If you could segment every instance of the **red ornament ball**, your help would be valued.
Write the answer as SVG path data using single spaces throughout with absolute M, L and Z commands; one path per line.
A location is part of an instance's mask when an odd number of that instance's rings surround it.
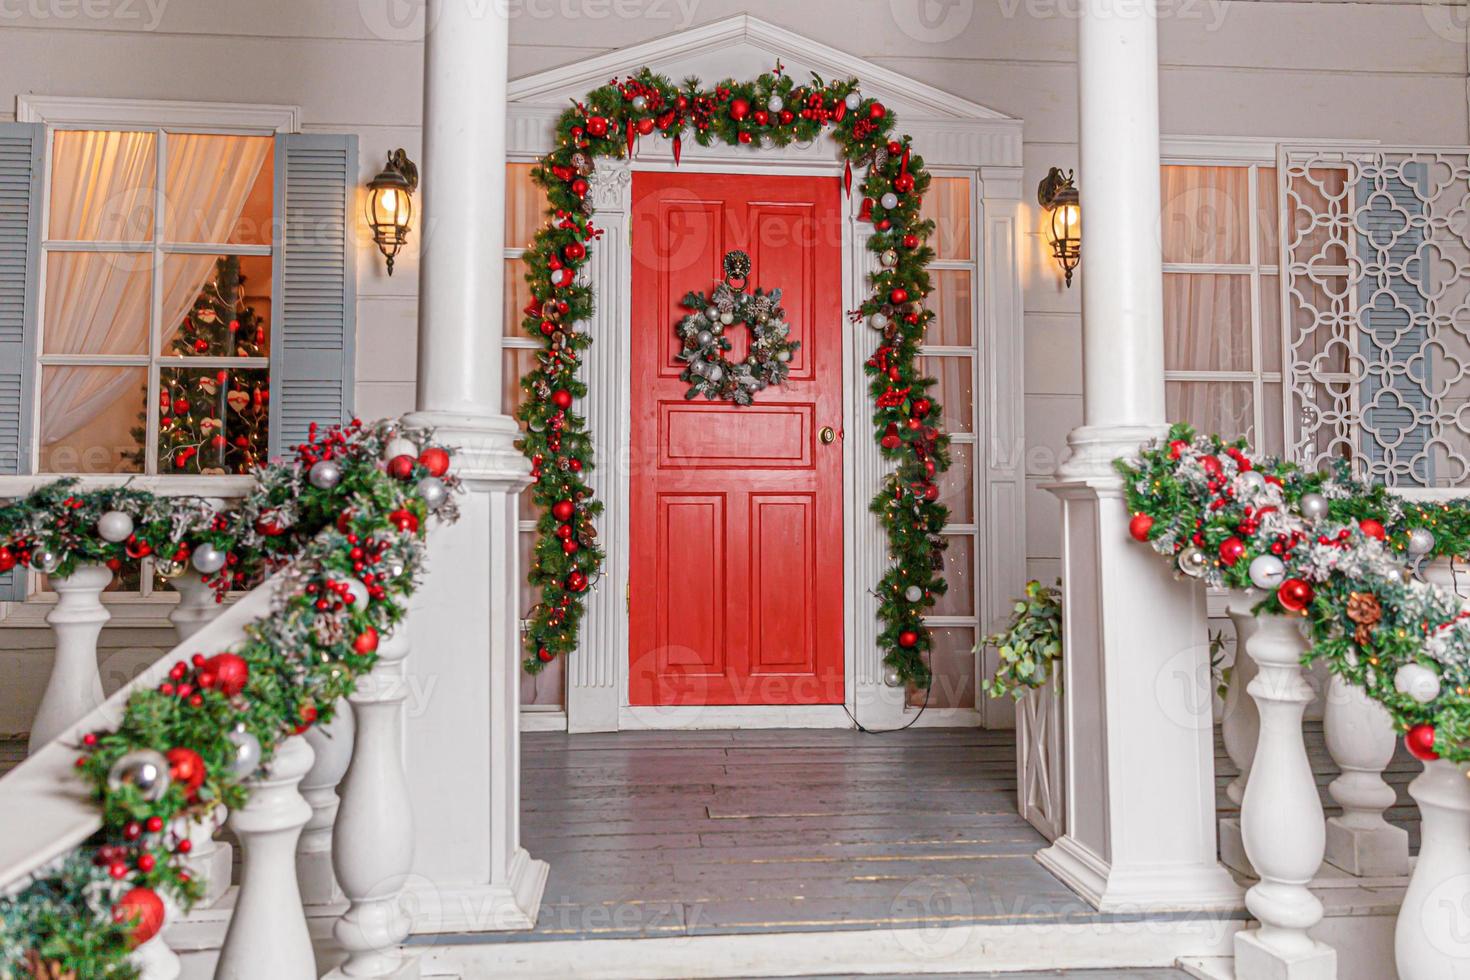
M 1154 520 L 1150 515 L 1143 513 L 1137 513 L 1131 519 L 1129 525 L 1129 534 L 1138 541 L 1146 541 L 1154 524 Z
M 915 181 L 911 174 L 904 173 L 896 177 L 893 182 L 894 190 L 900 193 L 906 193 L 913 190 Z
M 585 590 L 587 586 L 587 580 L 585 574 L 579 570 L 573 570 L 568 576 L 566 580 L 566 587 L 573 592 L 581 592 Z
M 537 652 L 537 656 L 540 661 L 544 663 L 548 663 L 553 660 L 555 655 L 548 649 L 544 647 L 540 647 Z
M 565 522 L 571 519 L 575 510 L 574 503 L 570 500 L 561 500 L 554 504 L 552 508 L 552 515 L 559 521 Z
M 563 248 L 563 253 L 567 260 L 572 261 L 578 261 L 586 257 L 587 251 L 584 245 L 579 242 L 572 242 Z
M 1218 457 L 1211 455 L 1204 455 L 1200 461 L 1202 466 L 1206 473 L 1212 476 L 1218 476 L 1222 471 L 1222 465 Z
M 919 247 L 919 240 L 918 236 L 911 234 L 903 236 L 902 244 L 905 249 L 913 249 Z
M 1232 536 L 1222 541 L 1219 547 L 1219 555 L 1222 563 L 1228 567 L 1233 566 L 1245 554 L 1245 545 L 1240 538 Z
M 136 947 L 147 942 L 159 933 L 165 918 L 165 907 L 157 893 L 147 887 L 137 887 L 126 892 L 113 907 L 113 919 L 116 924 L 132 923 L 133 927 L 129 937 L 129 946 Z
M 588 117 L 586 125 L 586 132 L 595 137 L 605 137 L 608 132 L 608 119 L 598 116 Z
M 737 121 L 745 119 L 750 113 L 750 103 L 744 99 L 737 98 L 731 101 L 729 108 L 729 115 Z
M 1314 591 L 1311 585 L 1304 580 L 1297 578 L 1291 578 L 1281 583 L 1277 591 L 1277 599 L 1283 607 L 1292 612 L 1301 612 L 1310 604 L 1314 596 Z
M 565 554 L 572 554 L 579 550 L 579 545 L 575 540 L 569 539 L 564 539 L 562 542 L 562 547 Z
M 1409 728 L 1405 735 L 1405 746 L 1411 754 L 1422 761 L 1432 761 L 1438 759 L 1439 755 L 1434 749 L 1436 733 L 1434 726 L 1427 723 L 1420 723 Z
M 918 398 L 913 401 L 912 406 L 913 416 L 921 418 L 928 414 L 932 407 L 932 402 L 927 398 Z
M 561 410 L 565 410 L 571 407 L 573 400 L 572 394 L 567 389 L 558 389 L 551 394 L 551 400 L 554 405 Z
M 1182 452 L 1188 447 L 1188 443 L 1184 440 L 1172 440 L 1169 445 L 1169 458 L 1175 460 L 1179 459 Z
M 908 301 L 909 295 L 906 289 L 899 287 L 892 290 L 890 294 L 890 301 L 896 305 L 900 305 Z
M 880 102 L 873 102 L 869 108 L 870 117 L 874 120 L 882 119 L 886 114 L 886 109 Z
M 902 438 L 895 432 L 889 432 L 880 438 L 880 444 L 883 448 L 891 450 L 896 449 L 902 444 Z
M 392 512 L 388 515 L 389 522 L 403 532 L 416 533 L 419 528 L 419 521 L 417 515 L 406 509 L 399 509 Z
M 1366 518 L 1359 521 L 1359 527 L 1365 535 L 1377 539 L 1381 541 L 1386 539 L 1386 531 L 1383 525 L 1377 520 L 1370 518 Z
M 170 765 L 170 773 L 172 780 L 182 786 L 188 795 L 195 793 L 203 783 L 207 773 L 205 764 L 201 756 L 190 748 L 180 746 L 169 749 L 165 756 Z
M 450 458 L 448 452 L 441 447 L 428 447 L 419 454 L 418 462 L 423 465 L 430 475 L 436 477 L 443 477 L 449 468 Z
M 0 573 L 8 571 L 15 567 L 17 560 L 13 552 L 9 548 L 0 547 Z
M 221 653 L 207 659 L 199 668 L 198 679 L 200 686 L 217 690 L 226 696 L 231 697 L 240 693 L 246 685 L 249 675 L 249 664 L 243 658 L 233 653 Z
M 318 717 L 318 710 L 312 702 L 302 703 L 298 710 L 298 724 L 293 728 L 293 733 L 299 734 L 309 729 L 316 721 Z
M 407 454 L 401 454 L 392 458 L 387 465 L 387 473 L 395 479 L 407 480 L 412 477 L 415 466 L 415 458 Z
M 573 534 L 573 528 L 568 524 L 560 524 L 555 531 L 556 536 L 563 540 L 568 540 L 572 538 Z
M 910 630 L 900 632 L 897 639 L 900 646 L 904 648 L 912 648 L 918 643 L 918 636 L 917 632 Z
M 354 652 L 360 655 L 368 655 L 377 651 L 379 644 L 379 635 L 374 627 L 369 626 L 354 639 L 353 646 Z

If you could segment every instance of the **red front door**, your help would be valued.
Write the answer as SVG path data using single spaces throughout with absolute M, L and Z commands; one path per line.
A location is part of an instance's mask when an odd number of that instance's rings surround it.
M 837 179 L 778 176 L 636 173 L 633 185 L 631 427 L 630 700 L 634 705 L 813 704 L 843 701 L 842 441 L 822 442 L 823 427 L 841 433 L 841 194 Z M 802 344 L 791 360 L 790 387 L 761 390 L 751 406 L 685 398 L 675 325 L 687 313 L 680 301 L 690 291 L 709 293 L 721 277 L 722 257 L 731 249 L 745 250 L 753 262 L 748 288 L 781 289 L 792 336 Z M 749 331 L 732 329 L 733 360 L 745 358 Z

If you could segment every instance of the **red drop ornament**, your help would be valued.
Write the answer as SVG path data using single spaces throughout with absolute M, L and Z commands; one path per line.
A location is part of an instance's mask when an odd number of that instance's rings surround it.
M 1438 759 L 1440 755 L 1433 749 L 1436 735 L 1435 728 L 1427 723 L 1420 723 L 1411 727 L 1405 734 L 1405 746 L 1411 754 L 1422 761 L 1432 761 Z

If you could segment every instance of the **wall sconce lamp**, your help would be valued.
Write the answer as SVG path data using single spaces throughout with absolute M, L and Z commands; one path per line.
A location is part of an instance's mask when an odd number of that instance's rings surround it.
M 373 232 L 374 240 L 385 257 L 389 276 L 393 273 L 395 257 L 406 242 L 409 233 L 413 210 L 412 195 L 418 187 L 418 168 L 400 147 L 390 153 L 385 168 L 368 183 L 369 195 L 367 206 L 367 217 Z
M 1067 287 L 1071 286 L 1074 270 L 1080 262 L 1080 204 L 1073 171 L 1064 171 L 1053 166 L 1038 187 L 1038 199 L 1041 207 L 1051 213 L 1050 234 L 1053 255 L 1063 270 Z

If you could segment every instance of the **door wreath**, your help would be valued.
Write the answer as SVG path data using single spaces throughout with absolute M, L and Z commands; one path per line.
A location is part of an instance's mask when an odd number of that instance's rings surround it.
M 843 161 L 843 188 L 852 193 L 854 164 L 863 168 L 861 218 L 874 226 L 866 244 L 876 260 L 868 297 L 849 317 L 874 329 L 879 337 L 865 366 L 874 407 L 872 419 L 881 455 L 892 464 L 870 506 L 885 529 L 889 564 L 875 587 L 888 682 L 928 684 L 931 637 L 922 617 L 947 587 L 942 574 L 946 509 L 939 501 L 938 475 L 949 466 L 949 439 L 941 430 L 942 408 L 927 392 L 936 383 L 919 368 L 923 336 L 935 314 L 922 304 L 932 287 L 928 267 L 935 254 L 926 241 L 935 229 L 919 207 L 931 178 L 907 136 L 893 136 L 894 116 L 881 102 L 861 95 L 857 79 L 797 83 L 779 66 L 751 81 L 724 80 L 710 89 L 694 78 L 677 84 L 647 69 L 594 90 L 563 112 L 556 125 L 555 146 L 531 173 L 548 195 L 548 219 L 524 253 L 531 302 L 525 309 L 524 328 L 543 343 L 535 367 L 521 377 L 525 397 L 516 415 L 527 426 L 519 445 L 532 463 L 532 498 L 541 512 L 527 579 L 542 599 L 526 616 L 527 670 L 533 673 L 575 647 L 586 596 L 604 566 L 593 520 L 602 511 L 589 483 L 594 454 L 585 418 L 574 406 L 588 391 L 577 370 L 593 338 L 579 327 L 591 319 L 594 289 L 579 274 L 597 237 L 589 182 L 598 158 L 631 156 L 639 138 L 656 134 L 670 141 L 677 165 L 686 133 L 702 145 L 760 148 L 833 137 Z
M 751 405 L 755 393 L 773 385 L 783 385 L 789 376 L 791 357 L 801 344 L 789 338 L 790 326 L 780 305 L 781 290 L 746 292 L 751 266 L 749 255 L 736 249 L 723 256 L 724 281 L 718 284 L 711 295 L 690 291 L 681 304 L 692 311 L 680 321 L 676 330 L 684 345 L 677 355 L 687 365 L 679 377 L 690 386 L 684 397 L 691 400 L 702 394 L 710 400 L 723 399 L 739 405 Z M 737 363 L 727 357 L 733 346 L 724 330 L 739 323 L 748 327 L 752 338 L 747 358 Z

